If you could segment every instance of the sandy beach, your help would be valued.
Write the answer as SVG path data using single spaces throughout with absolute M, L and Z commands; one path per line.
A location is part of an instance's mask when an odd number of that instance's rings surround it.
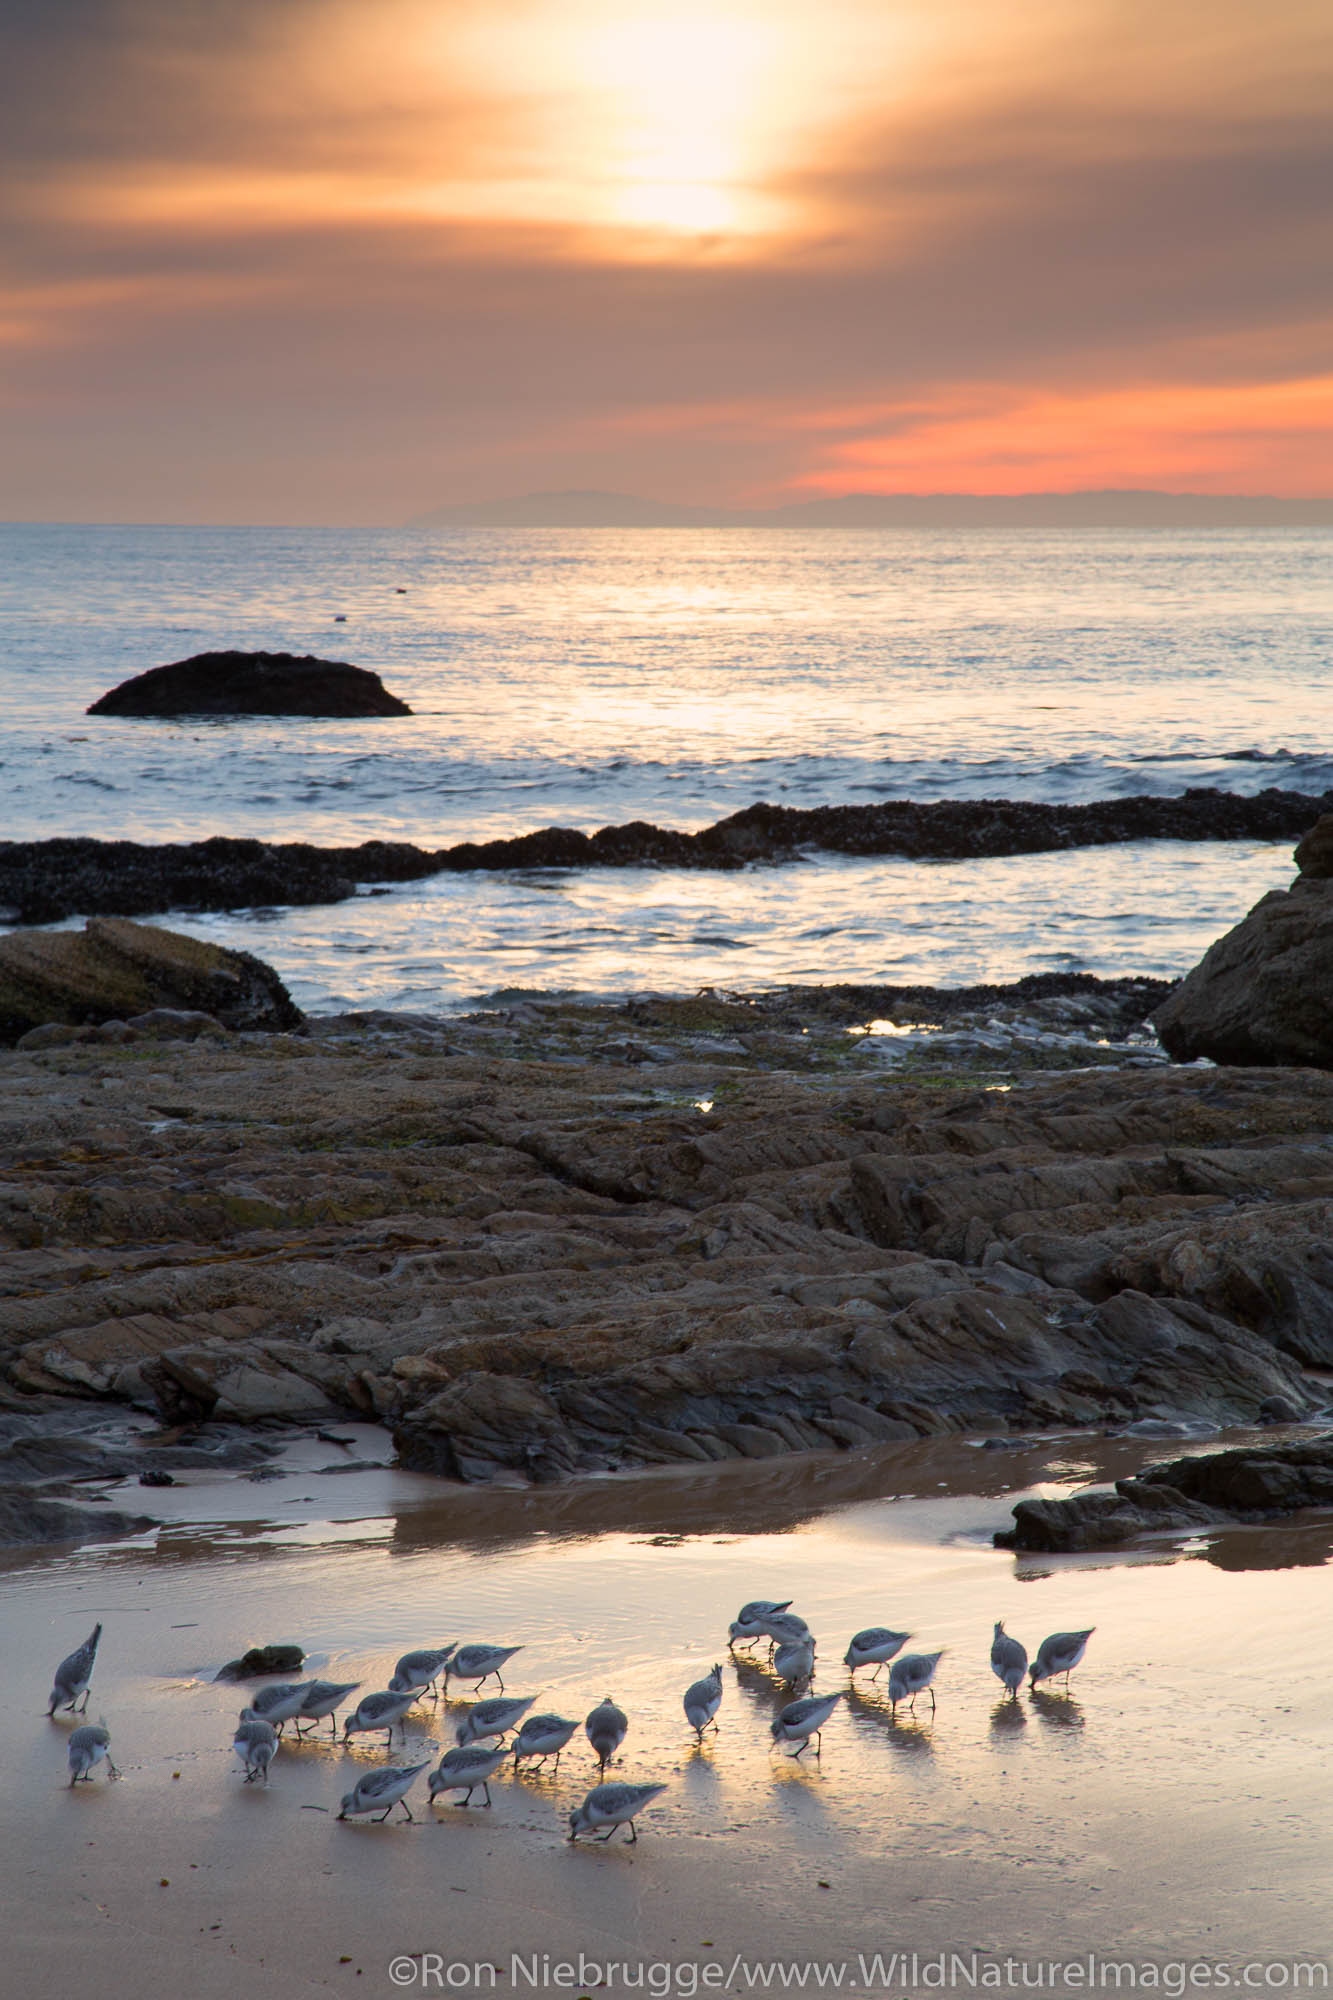
M 1055 1493 L 1144 1463 L 1147 1447 L 1062 1438 L 1016 1454 L 947 1443 L 589 1482 L 557 1492 L 449 1489 L 393 1470 L 321 1474 L 331 1447 L 305 1438 L 277 1461 L 285 1479 L 202 1478 L 152 1497 L 168 1518 L 154 1536 L 9 1560 L 0 1587 L 7 1650 L 4 1933 L 13 1991 L 62 1999 L 87 1979 L 152 2000 L 404 1990 L 593 1991 L 592 1976 L 561 1987 L 560 1961 L 672 1966 L 673 1993 L 707 1976 L 729 1993 L 764 1989 L 764 1965 L 839 1964 L 839 1991 L 916 1993 L 942 1983 L 920 1965 L 943 1951 L 977 1966 L 1085 1958 L 1222 1966 L 1319 1960 L 1328 1950 L 1326 1603 L 1327 1523 L 1157 1544 L 1120 1559 L 1015 1557 L 988 1546 L 1017 1491 Z M 407 1646 L 483 1636 L 524 1645 L 507 1686 L 575 1718 L 611 1690 L 632 1717 L 615 1776 L 668 1783 L 633 1845 L 571 1849 L 563 1821 L 596 1773 L 580 1732 L 555 1775 L 497 1779 L 492 1812 L 414 1802 L 415 1824 L 337 1823 L 338 1799 L 359 1771 L 385 1761 L 381 1738 L 282 1746 L 268 1786 L 245 1786 L 229 1744 L 239 1691 L 211 1680 L 223 1660 L 254 1639 L 296 1639 L 308 1651 L 304 1673 L 381 1685 Z M 744 1598 L 792 1595 L 821 1639 L 816 1689 L 845 1686 L 845 1640 L 865 1623 L 902 1623 L 922 1650 L 944 1648 L 937 1710 L 891 1711 L 869 1680 L 827 1727 L 820 1762 L 770 1752 L 776 1688 L 761 1666 L 728 1660 L 725 1625 Z M 105 1631 L 88 1714 L 107 1718 L 121 1780 L 67 1789 L 65 1725 L 42 1716 L 51 1665 L 100 1619 Z M 987 1663 L 995 1617 L 1034 1646 L 1049 1629 L 1098 1628 L 1072 1686 L 1006 1700 Z M 720 1734 L 696 1749 L 679 1708 L 680 1692 L 717 1657 L 725 1663 Z M 442 1712 L 423 1702 L 409 1716 L 406 1762 L 447 1748 Z M 387 1438 L 357 1429 L 357 1456 L 388 1458 Z

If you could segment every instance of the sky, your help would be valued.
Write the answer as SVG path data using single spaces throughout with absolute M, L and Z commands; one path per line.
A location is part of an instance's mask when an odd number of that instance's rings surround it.
M 1333 493 L 1333 12 L 1323 0 L 551 0 L 5 0 L 0 27 L 0 519 L 392 523 L 439 504 L 588 486 L 698 504 L 764 506 L 840 492 L 1018 492 L 1110 487 L 1301 496 Z

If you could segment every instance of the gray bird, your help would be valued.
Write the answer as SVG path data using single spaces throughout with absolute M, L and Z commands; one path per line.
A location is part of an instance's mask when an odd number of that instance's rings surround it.
M 68 1765 L 71 1773 L 70 1782 L 71 1787 L 81 1780 L 91 1782 L 93 1770 L 99 1761 L 105 1760 L 109 1775 L 114 1778 L 119 1775 L 109 1753 L 110 1734 L 105 1725 L 85 1725 L 74 1730 L 68 1739 Z
M 638 1841 L 633 1821 L 651 1801 L 668 1788 L 665 1783 L 634 1785 L 626 1783 L 611 1783 L 598 1786 L 589 1791 L 581 1805 L 571 1812 L 569 1840 L 574 1843 L 582 1833 L 593 1833 L 597 1828 L 605 1827 L 606 1831 L 597 1837 L 603 1842 L 609 1840 L 618 1825 L 629 1824 L 629 1841 Z
M 1042 1641 L 1030 1670 L 1030 1686 L 1034 1688 L 1039 1679 L 1064 1675 L 1067 1683 L 1069 1674 L 1082 1659 L 1089 1639 L 1096 1628 L 1089 1628 L 1084 1631 L 1052 1634 Z
M 401 1719 L 416 1700 L 416 1691 L 402 1692 L 383 1690 L 363 1696 L 355 1712 L 344 1720 L 343 1742 L 353 1733 L 384 1730 L 386 1734 L 386 1747 L 391 1746 L 394 1724 L 401 1724 Z
M 309 1690 L 294 1718 L 298 1738 L 304 1734 L 302 1723 L 312 1724 L 327 1717 L 330 1721 L 330 1733 L 336 1738 L 336 1725 L 333 1719 L 335 1712 L 351 1694 L 359 1689 L 361 1683 L 341 1684 L 320 1680 L 309 1683 Z
M 822 1728 L 843 1696 L 841 1691 L 829 1696 L 806 1696 L 784 1707 L 770 1728 L 774 1741 L 784 1743 L 799 1742 L 802 1746 L 796 1753 L 797 1758 L 804 1756 L 812 1737 L 816 1745 L 815 1755 L 820 1756 L 822 1745 Z
M 285 1722 L 299 1714 L 305 1701 L 317 1684 L 313 1681 L 300 1684 L 282 1682 L 258 1690 L 249 1705 L 254 1715 L 270 1723 L 280 1736 Z
M 705 1729 L 711 1726 L 716 1733 L 718 1727 L 715 1717 L 723 1695 L 722 1666 L 715 1663 L 709 1674 L 691 1684 L 683 1696 L 683 1707 L 687 1720 L 695 1730 L 697 1738 L 701 1743 Z
M 599 1768 L 603 1771 L 625 1737 L 628 1727 L 627 1717 L 608 1695 L 585 1719 L 585 1733 L 599 1761 Z
M 778 1679 L 790 1687 L 794 1687 L 811 1679 L 814 1672 L 815 1654 L 813 1640 L 795 1640 L 776 1647 L 771 1663 L 772 1669 Z
M 429 1759 L 409 1767 L 387 1766 L 362 1774 L 352 1791 L 342 1797 L 338 1820 L 346 1819 L 349 1815 L 374 1812 L 383 1807 L 378 1816 L 379 1824 L 387 1820 L 395 1804 L 401 1804 L 406 1817 L 410 1820 L 414 1818 L 404 1796 L 421 1772 L 428 1768 Z
M 494 1747 L 476 1746 L 460 1746 L 446 1751 L 427 1782 L 432 1802 L 441 1791 L 466 1790 L 466 1795 L 460 1804 L 469 1806 L 473 1790 L 479 1787 L 483 1790 L 485 1806 L 491 1806 L 488 1780 L 502 1765 L 508 1754 L 507 1745 L 500 1744 Z
M 484 1739 L 501 1737 L 513 1729 L 532 1706 L 536 1698 L 492 1697 L 477 1703 L 467 1711 L 455 1732 L 456 1742 L 461 1748 Z
M 499 1646 L 479 1643 L 464 1646 L 454 1651 L 452 1656 L 443 1666 L 446 1696 L 449 1678 L 453 1676 L 465 1681 L 472 1681 L 478 1689 L 487 1678 L 496 1678 L 503 1693 L 504 1685 L 500 1669 L 523 1647 L 519 1646 Z
M 526 1717 L 518 1732 L 514 1744 L 514 1760 L 516 1768 L 521 1757 L 546 1759 L 553 1756 L 557 1773 L 561 1752 L 571 1739 L 578 1724 L 552 1713 Z
M 1002 1682 L 1011 1697 L 1016 1698 L 1028 1666 L 1027 1650 L 1019 1641 L 1006 1633 L 1002 1621 L 996 1621 L 990 1658 L 991 1669 Z
M 900 1701 L 906 1700 L 914 1708 L 916 1697 L 923 1691 L 930 1693 L 933 1713 L 936 1705 L 932 1683 L 938 1663 L 944 1655 L 942 1650 L 932 1655 L 900 1655 L 891 1666 L 889 1688 L 891 1707 L 895 1708 Z
M 233 1746 L 241 1757 L 245 1768 L 245 1782 L 249 1783 L 262 1776 L 264 1782 L 268 1783 L 268 1768 L 278 1748 L 278 1735 L 273 1725 L 255 1714 L 252 1708 L 242 1709 L 233 1739 Z
M 90 1683 L 102 1629 L 99 1621 L 84 1644 L 60 1662 L 55 1671 L 48 1716 L 53 1716 L 58 1706 L 74 1711 L 79 1695 L 83 1696 L 82 1709 L 86 1712 Z
M 896 1656 L 913 1635 L 907 1632 L 899 1632 L 886 1628 L 867 1628 L 853 1636 L 843 1660 L 853 1676 L 860 1667 L 875 1663 L 875 1672 L 870 1678 L 877 1681 L 884 1664 Z
M 407 1653 L 398 1660 L 394 1673 L 388 1684 L 391 1692 L 404 1692 L 410 1689 L 419 1692 L 432 1690 L 440 1672 L 456 1649 L 456 1642 L 437 1649 L 421 1649 Z

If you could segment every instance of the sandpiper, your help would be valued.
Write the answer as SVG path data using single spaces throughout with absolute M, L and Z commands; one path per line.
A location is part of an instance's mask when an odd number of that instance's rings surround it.
M 414 1819 L 404 1797 L 421 1772 L 428 1768 L 429 1760 L 414 1765 L 403 1767 L 388 1766 L 364 1773 L 358 1780 L 353 1790 L 343 1796 L 337 1819 L 342 1820 L 353 1814 L 369 1813 L 383 1807 L 378 1815 L 379 1823 L 387 1820 L 395 1804 L 400 1803 L 407 1818 Z
M 589 1791 L 581 1805 L 570 1813 L 570 1842 L 576 1841 L 580 1835 L 604 1826 L 606 1831 L 597 1837 L 603 1842 L 609 1840 L 618 1825 L 629 1824 L 629 1841 L 638 1841 L 633 1819 L 655 1798 L 668 1788 L 665 1783 L 645 1784 L 611 1783 L 598 1786 Z
M 696 1731 L 697 1738 L 701 1742 L 705 1729 L 710 1726 L 717 1732 L 716 1714 L 721 1702 L 723 1690 L 721 1665 L 715 1663 L 708 1675 L 692 1683 L 683 1695 L 683 1706 L 687 1720 Z
M 998 1620 L 994 1626 L 993 1641 L 990 1654 L 991 1669 L 1002 1682 L 1011 1697 L 1016 1698 L 1028 1666 L 1028 1657 L 1025 1646 L 1005 1632 L 1003 1622 Z
M 53 1716 L 58 1707 L 74 1710 L 81 1694 L 83 1698 L 82 1708 L 86 1711 L 91 1678 L 102 1628 L 99 1621 L 84 1644 L 60 1662 L 55 1671 L 48 1716 Z
M 625 1737 L 628 1727 L 627 1717 L 608 1695 L 585 1719 L 585 1733 L 599 1761 L 599 1768 L 603 1771 Z
M 1067 1632 L 1052 1634 L 1042 1641 L 1030 1670 L 1030 1686 L 1034 1688 L 1039 1679 L 1064 1675 L 1067 1684 L 1069 1675 L 1082 1659 L 1089 1639 L 1096 1627 L 1079 1632 Z

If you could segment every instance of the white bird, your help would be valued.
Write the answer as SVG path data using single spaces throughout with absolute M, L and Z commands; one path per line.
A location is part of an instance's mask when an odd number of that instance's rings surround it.
M 526 1717 L 515 1739 L 514 1752 L 515 1767 L 522 1757 L 555 1758 L 555 1768 L 558 1773 L 559 1756 L 578 1726 L 575 1722 L 550 1713 Z
M 624 1739 L 628 1728 L 627 1716 L 608 1695 L 585 1719 L 585 1733 L 599 1761 L 602 1772 Z
M 387 1819 L 396 1803 L 401 1803 L 406 1816 L 410 1821 L 414 1818 L 406 1802 L 405 1795 L 422 1771 L 427 1770 L 430 1759 L 411 1766 L 387 1766 L 367 1772 L 360 1777 L 352 1791 L 342 1797 L 338 1820 L 346 1819 L 349 1815 L 374 1812 L 382 1806 L 378 1816 L 380 1824 Z
M 706 1727 L 718 1728 L 715 1719 L 723 1695 L 722 1666 L 715 1663 L 710 1673 L 690 1685 L 683 1696 L 683 1707 L 687 1720 L 694 1729 L 700 1743 Z
M 407 1653 L 398 1660 L 394 1673 L 388 1684 L 389 1690 L 395 1692 L 406 1692 L 409 1688 L 421 1693 L 432 1688 L 440 1672 L 456 1649 L 456 1643 L 437 1649 L 422 1649 Z
M 771 1641 L 771 1650 L 781 1644 L 808 1641 L 813 1645 L 813 1636 L 807 1622 L 798 1615 L 788 1611 L 774 1612 L 763 1621 L 763 1628 Z
M 998 1620 L 995 1624 L 990 1659 L 991 1669 L 1002 1682 L 1011 1697 L 1016 1698 L 1028 1666 L 1027 1650 L 1020 1642 L 1005 1632 L 1003 1622 Z
M 933 1713 L 935 1706 L 935 1696 L 931 1685 L 937 1666 L 944 1654 L 942 1650 L 932 1655 L 902 1655 L 894 1660 L 890 1670 L 889 1691 L 891 1705 L 894 1709 L 900 1701 L 907 1700 L 913 1708 L 917 1697 L 923 1691 L 930 1691 Z
M 867 1628 L 852 1637 L 843 1663 L 850 1669 L 853 1678 L 858 1668 L 873 1663 L 877 1666 L 871 1680 L 877 1680 L 884 1664 L 892 1659 L 912 1637 L 911 1633 L 894 1631 L 888 1628 Z
M 753 1646 L 769 1636 L 761 1625 L 733 1621 L 729 1628 L 729 1649 L 734 1651 L 738 1645 Z
M 109 1753 L 110 1734 L 105 1726 L 85 1724 L 74 1730 L 68 1739 L 68 1760 L 71 1787 L 81 1780 L 91 1781 L 93 1769 L 99 1761 L 105 1760 L 111 1777 L 117 1777 L 118 1773 Z
M 536 1698 L 492 1697 L 475 1704 L 465 1715 L 455 1731 L 455 1739 L 460 1748 L 484 1739 L 501 1737 L 513 1729 L 532 1706 Z
M 843 1690 L 829 1696 L 807 1696 L 784 1707 L 770 1728 L 775 1742 L 801 1742 L 801 1749 L 796 1752 L 797 1759 L 804 1754 L 813 1736 L 816 1744 L 816 1756 L 820 1756 L 822 1728 L 843 1696 Z
M 375 1732 L 383 1729 L 386 1733 L 386 1746 L 391 1745 L 393 1728 L 416 1700 L 416 1691 L 402 1692 L 383 1690 L 363 1696 L 354 1713 L 345 1719 L 343 1736 L 344 1744 L 353 1732 Z
M 478 1643 L 464 1646 L 456 1650 L 443 1667 L 446 1695 L 450 1676 L 474 1683 L 479 1688 L 487 1678 L 497 1678 L 502 1692 L 504 1685 L 500 1670 L 522 1647 L 518 1646 L 500 1646 Z
M 258 1690 L 249 1705 L 256 1716 L 271 1723 L 280 1735 L 285 1721 L 298 1715 L 316 1683 L 312 1680 L 306 1683 L 280 1683 Z
M 336 1725 L 333 1720 L 335 1712 L 351 1694 L 358 1690 L 360 1683 L 339 1684 L 317 1679 L 310 1683 L 308 1692 L 294 1718 L 298 1738 L 303 1735 L 302 1723 L 314 1723 L 327 1717 L 330 1721 L 330 1733 L 336 1737 Z
M 582 1804 L 570 1814 L 570 1842 L 576 1841 L 581 1833 L 590 1833 L 602 1826 L 607 1830 L 598 1837 L 604 1842 L 611 1838 L 617 1825 L 629 1824 L 631 1841 L 638 1840 L 633 1820 L 655 1798 L 668 1788 L 665 1783 L 634 1785 L 626 1783 L 611 1783 L 597 1786 L 588 1792 Z
M 1069 1674 L 1082 1659 L 1089 1639 L 1096 1628 L 1089 1628 L 1084 1631 L 1052 1634 L 1042 1641 L 1030 1670 L 1030 1686 L 1035 1688 L 1037 1680 L 1063 1674 L 1067 1683 Z
M 460 1803 L 469 1806 L 473 1790 L 479 1786 L 484 1792 L 484 1804 L 491 1807 L 488 1779 L 500 1768 L 508 1755 L 507 1746 L 501 1744 L 495 1747 L 462 1746 L 447 1750 L 427 1782 L 432 1802 L 440 1791 L 466 1790 L 466 1796 Z
M 777 1678 L 789 1686 L 794 1686 L 813 1677 L 815 1657 L 813 1639 L 790 1641 L 778 1646 L 770 1663 Z
M 86 1711 L 90 1683 L 102 1628 L 99 1621 L 84 1644 L 60 1662 L 55 1671 L 48 1716 L 53 1716 L 58 1706 L 74 1711 L 79 1695 L 83 1696 L 82 1710 Z
M 737 1615 L 737 1622 L 744 1625 L 755 1625 L 770 1615 L 788 1610 L 793 1600 L 774 1601 L 770 1600 L 753 1600 L 742 1606 Z
M 278 1734 L 272 1724 L 256 1715 L 251 1707 L 241 1711 L 236 1731 L 233 1738 L 233 1746 L 241 1756 L 245 1769 L 245 1782 L 250 1783 L 260 1776 L 268 1783 L 268 1768 L 278 1748 Z

